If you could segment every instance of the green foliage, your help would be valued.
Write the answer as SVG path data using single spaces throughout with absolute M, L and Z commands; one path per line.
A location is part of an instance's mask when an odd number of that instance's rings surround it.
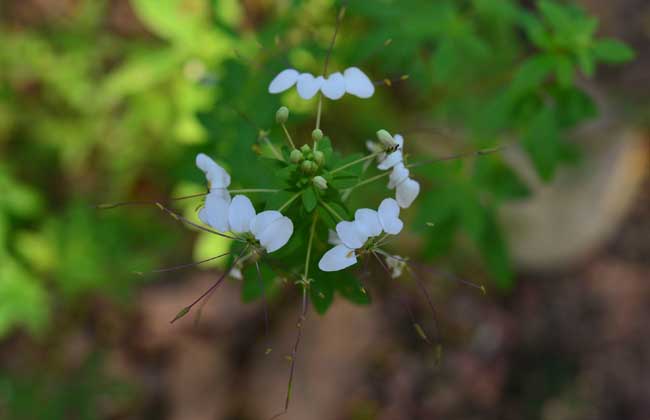
M 302 263 L 312 215 L 317 213 L 323 229 L 337 224 L 333 212 L 348 220 L 359 198 L 379 204 L 378 188 L 350 195 L 349 207 L 336 199 L 338 193 L 368 177 L 368 165 L 354 165 L 329 177 L 328 171 L 357 159 L 364 150 L 363 141 L 381 125 L 393 133 L 409 129 L 405 122 L 418 118 L 438 126 L 450 127 L 469 143 L 450 145 L 450 149 L 482 148 L 514 139 L 520 142 L 541 178 L 551 181 L 559 165 L 575 156 L 566 132 L 597 113 L 593 100 L 574 83 L 579 74 L 591 78 L 600 64 L 618 64 L 631 60 L 635 53 L 617 40 L 597 38 L 597 21 L 575 6 L 545 0 L 528 9 L 517 1 L 404 0 L 399 2 L 350 1 L 342 33 L 331 60 L 331 70 L 357 65 L 377 79 L 411 76 L 390 89 L 381 86 L 372 102 L 347 97 L 324 106 L 323 130 L 348 154 L 346 159 L 335 153 L 327 136 L 316 147 L 325 154 L 327 191 L 315 190 L 296 164 L 278 164 L 264 139 L 281 144 L 283 133 L 273 122 L 278 106 L 289 105 L 296 143 L 310 143 L 316 102 L 297 102 L 295 92 L 276 97 L 265 93 L 272 76 L 288 65 L 318 73 L 331 38 L 334 1 L 294 1 L 291 8 L 269 3 L 260 17 L 248 17 L 238 1 L 178 0 L 131 0 L 139 31 L 123 34 L 105 24 L 111 2 L 86 0 L 79 4 L 68 20 L 29 25 L 17 31 L 3 20 L 0 24 L 0 146 L 3 154 L 0 180 L 0 337 L 20 326 L 35 334 L 47 327 L 54 303 L 69 311 L 94 292 L 127 298 L 143 278 L 130 274 L 191 253 L 188 236 L 155 208 L 125 208 L 99 214 L 89 206 L 101 201 L 159 198 L 172 195 L 170 187 L 204 183 L 193 162 L 198 150 L 216 157 L 232 175 L 234 188 L 295 188 L 257 199 L 256 208 L 278 208 L 299 191 L 304 191 L 288 212 L 297 228 L 291 242 L 276 255 L 289 266 Z M 502 202 L 525 198 L 530 191 L 499 155 L 414 169 L 412 174 L 423 183 L 413 230 L 426 238 L 422 257 L 433 259 L 455 251 L 458 234 L 469 237 L 500 286 L 509 287 L 514 278 L 496 213 Z M 315 275 L 309 291 L 316 310 L 324 313 L 337 294 L 356 303 L 370 302 L 353 275 Z M 194 243 L 196 260 L 231 244 L 210 241 L 201 234 Z M 258 284 L 246 269 L 243 294 L 246 300 L 261 296 Z M 284 267 L 264 266 L 266 282 L 290 274 Z M 316 240 L 312 267 L 328 246 Z M 196 201 L 181 208 L 194 221 Z M 252 151 L 260 154 L 259 164 L 253 164 Z M 319 204 L 323 199 L 330 203 L 330 211 Z

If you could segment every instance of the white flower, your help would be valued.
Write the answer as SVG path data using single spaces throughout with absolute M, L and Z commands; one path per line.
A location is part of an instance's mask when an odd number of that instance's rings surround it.
M 398 145 L 397 149 L 388 154 L 384 153 L 378 155 L 378 169 L 383 170 L 393 169 L 389 177 L 388 189 L 396 189 L 396 200 L 400 207 L 405 208 L 409 208 L 419 194 L 420 190 L 420 186 L 418 182 L 409 177 L 410 173 L 403 163 L 403 151 L 404 139 L 400 134 L 395 134 L 394 139 Z M 368 140 L 367 146 L 370 151 L 374 153 L 381 147 L 376 143 Z
M 204 223 L 221 232 L 231 231 L 238 234 L 251 233 L 268 252 L 273 252 L 285 245 L 293 234 L 293 222 L 278 211 L 265 211 L 257 214 L 250 200 L 245 195 L 238 195 L 231 199 L 227 188 L 230 183 L 230 177 L 227 172 L 206 155 L 201 154 L 197 155 L 197 166 L 205 172 L 212 188 L 206 197 L 204 206 L 199 212 L 199 219 Z
M 296 85 L 299 96 L 305 99 L 311 99 L 320 91 L 325 96 L 330 99 L 337 100 L 341 98 L 346 92 L 360 98 L 370 98 L 374 93 L 375 89 L 373 84 L 369 78 L 359 69 L 355 67 L 350 67 L 342 74 L 338 72 L 332 74 L 327 77 L 319 76 L 316 77 L 309 73 L 300 73 L 294 69 L 286 69 L 279 73 L 271 82 L 268 89 L 270 94 L 275 94 L 283 92 Z
M 318 265 L 321 270 L 327 272 L 338 271 L 353 265 L 357 262 L 356 250 L 362 248 L 368 239 L 379 235 L 383 232 L 393 235 L 399 234 L 403 227 L 403 223 L 399 218 L 399 206 L 394 199 L 389 198 L 382 201 L 377 211 L 369 209 L 360 209 L 355 212 L 355 221 L 340 221 L 336 227 L 336 233 L 330 231 L 329 242 L 336 245 L 323 255 Z

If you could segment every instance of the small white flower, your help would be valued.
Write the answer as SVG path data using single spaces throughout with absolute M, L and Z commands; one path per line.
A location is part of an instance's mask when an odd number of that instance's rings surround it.
M 286 69 L 279 73 L 271 82 L 268 89 L 270 94 L 275 94 L 283 92 L 296 85 L 299 96 L 304 99 L 311 99 L 320 91 L 326 97 L 333 100 L 338 100 L 346 93 L 351 94 L 360 98 L 370 98 L 374 93 L 375 89 L 373 84 L 369 78 L 359 69 L 355 67 L 350 67 L 341 74 L 340 72 L 333 73 L 327 77 L 319 76 L 316 77 L 310 73 L 300 73 L 294 69 Z
M 329 242 L 335 246 L 323 255 L 318 265 L 321 270 L 327 272 L 338 271 L 354 265 L 357 261 L 356 250 L 362 248 L 368 239 L 379 235 L 383 232 L 394 235 L 398 234 L 403 229 L 403 223 L 399 218 L 399 206 L 394 199 L 389 198 L 382 201 L 377 211 L 369 209 L 360 209 L 355 212 L 355 221 L 340 221 L 336 227 L 336 233 L 330 230 Z
M 238 195 L 231 199 L 227 188 L 230 183 L 230 177 L 227 172 L 206 155 L 200 154 L 197 157 L 197 166 L 203 170 L 211 185 L 211 191 L 206 197 L 204 206 L 199 212 L 199 219 L 204 223 L 221 232 L 233 232 L 239 234 L 251 233 L 269 253 L 276 251 L 288 242 L 293 233 L 293 222 L 278 211 L 265 211 L 257 214 L 249 198 L 243 195 Z
M 410 207 L 419 194 L 420 190 L 420 186 L 418 182 L 409 177 L 410 173 L 404 164 L 403 150 L 404 140 L 401 135 L 397 134 L 393 137 L 398 146 L 394 151 L 388 154 L 378 154 L 378 169 L 383 170 L 393 169 L 389 177 L 388 189 L 396 189 L 396 200 L 400 207 L 405 208 Z M 370 151 L 375 153 L 381 146 L 374 142 L 368 141 L 367 146 Z

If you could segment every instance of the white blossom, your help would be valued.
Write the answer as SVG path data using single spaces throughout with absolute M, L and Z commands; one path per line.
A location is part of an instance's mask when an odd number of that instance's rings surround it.
M 382 201 L 377 211 L 370 209 L 360 209 L 355 211 L 355 221 L 342 221 L 337 224 L 335 233 L 330 230 L 329 242 L 335 246 L 324 254 L 318 264 L 319 268 L 323 271 L 329 272 L 342 270 L 357 263 L 357 250 L 362 248 L 369 239 L 380 235 L 384 232 L 393 235 L 399 234 L 403 227 L 403 223 L 399 218 L 399 206 L 394 199 L 389 198 Z
M 227 189 L 230 183 L 230 177 L 227 172 L 206 155 L 201 154 L 197 155 L 197 166 L 205 172 L 212 188 L 206 197 L 204 206 L 199 212 L 199 219 L 204 223 L 221 232 L 233 232 L 237 234 L 251 234 L 268 253 L 273 252 L 285 245 L 293 234 L 293 224 L 291 220 L 277 211 L 265 211 L 257 214 L 250 199 L 243 195 L 237 195 L 231 200 L 230 194 Z
M 355 67 L 350 67 L 342 73 L 336 72 L 326 77 L 322 76 L 315 76 L 310 73 L 300 73 L 294 69 L 286 69 L 279 73 L 271 82 L 268 88 L 269 93 L 275 94 L 283 92 L 296 85 L 299 96 L 304 99 L 312 99 L 319 91 L 326 97 L 333 100 L 338 100 L 347 93 L 362 98 L 368 98 L 372 96 L 375 90 L 374 85 L 370 79 L 359 69 Z
M 389 179 L 388 186 L 389 189 L 396 189 L 396 200 L 400 207 L 405 208 L 410 207 L 419 194 L 420 190 L 420 184 L 411 178 L 409 170 L 405 167 L 403 153 L 404 140 L 401 135 L 397 134 L 393 137 L 398 146 L 396 149 L 389 153 L 378 153 L 378 169 L 383 170 L 387 170 L 392 169 Z M 377 142 L 367 141 L 366 146 L 371 152 L 376 153 L 381 147 Z

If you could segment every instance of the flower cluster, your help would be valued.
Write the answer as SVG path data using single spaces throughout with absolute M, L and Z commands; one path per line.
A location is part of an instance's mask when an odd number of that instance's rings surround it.
M 420 192 L 420 187 L 419 183 L 411 178 L 409 169 L 405 166 L 403 153 L 404 141 L 403 137 L 397 133 L 393 138 L 386 130 L 381 130 L 377 133 L 380 141 L 383 145 L 393 146 L 393 151 L 389 153 L 383 152 L 382 146 L 375 142 L 368 140 L 366 143 L 368 149 L 372 152 L 378 153 L 378 169 L 383 170 L 393 169 L 389 178 L 388 189 L 396 189 L 396 200 L 400 207 L 405 208 L 409 208 Z
M 267 252 L 271 253 L 283 247 L 289 240 L 293 233 L 293 223 L 289 218 L 274 210 L 266 211 L 257 214 L 252 203 L 249 198 L 243 195 L 237 195 L 231 200 L 230 194 L 227 189 L 231 180 L 230 175 L 219 165 L 206 155 L 200 153 L 196 158 L 197 167 L 204 171 L 209 184 L 210 192 L 207 194 L 203 208 L 199 211 L 199 217 L 202 222 L 218 231 L 225 232 L 231 232 L 244 237 L 248 234 L 252 235 L 251 240 L 255 240 Z

